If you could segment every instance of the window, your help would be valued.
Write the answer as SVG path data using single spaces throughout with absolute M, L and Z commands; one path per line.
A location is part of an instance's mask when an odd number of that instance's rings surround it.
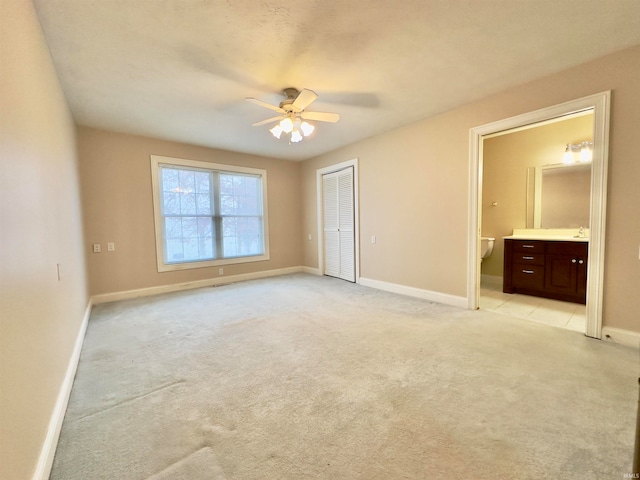
M 257 261 L 269 260 L 267 235 L 266 208 L 266 171 L 252 168 L 238 167 L 164 157 L 151 156 L 158 271 L 164 271 Z

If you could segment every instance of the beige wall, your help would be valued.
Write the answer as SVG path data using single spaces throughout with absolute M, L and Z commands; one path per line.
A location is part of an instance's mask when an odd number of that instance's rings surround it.
M 466 296 L 468 207 L 469 130 L 474 127 L 607 90 L 612 90 L 610 149 L 604 291 L 604 325 L 640 332 L 637 314 L 640 304 L 637 288 L 640 283 L 640 261 L 638 257 L 640 234 L 637 207 L 640 203 L 640 164 L 637 160 L 637 133 L 640 129 L 640 46 L 626 50 L 519 87 L 443 114 L 355 144 L 306 162 L 303 166 L 303 233 L 313 233 L 313 240 L 304 242 L 303 258 L 306 266 L 317 267 L 315 169 L 359 156 L 360 164 L 361 276 L 458 296 Z M 369 244 L 369 236 L 376 234 L 377 244 Z
M 447 129 L 453 125 L 447 121 L 427 131 L 417 124 L 379 136 L 304 163 L 303 168 L 303 203 L 305 207 L 304 234 L 312 233 L 312 240 L 305 242 L 304 262 L 306 266 L 317 267 L 317 255 L 315 169 L 325 166 L 358 157 L 360 189 L 361 277 L 368 278 L 461 296 L 465 295 L 465 284 L 457 281 L 466 275 L 465 247 L 466 243 L 466 224 L 455 220 L 466 216 L 466 196 L 450 195 L 450 186 L 446 180 L 466 177 L 467 166 L 461 163 L 451 162 L 439 153 L 451 147 L 460 156 L 465 156 L 468 149 L 467 144 L 451 144 Z M 445 255 L 448 249 L 462 252 L 462 258 L 452 258 Z M 376 244 L 371 244 L 369 238 L 376 235 Z M 429 161 L 437 157 L 440 161 Z
M 88 303 L 75 146 L 75 128 L 60 87 L 32 3 L 21 0 L 3 0 L 0 5 L 0 245 L 0 478 L 9 480 L 28 479 L 33 475 L 57 398 Z M 61 282 L 57 276 L 57 264 L 61 265 Z
M 511 235 L 514 228 L 526 228 L 527 198 L 527 168 L 561 163 L 566 144 L 592 140 L 593 132 L 593 113 L 559 122 L 550 123 L 534 128 L 485 139 L 483 143 L 483 163 L 482 236 L 495 237 L 493 254 L 482 262 L 482 274 L 502 277 L 503 273 L 503 255 L 504 247 L 503 236 Z M 570 228 L 569 224 L 556 228 Z M 491 206 L 494 201 L 498 206 Z
M 301 247 L 300 163 L 229 152 L 154 139 L 87 128 L 78 128 L 78 141 L 86 242 L 85 246 L 88 256 L 91 295 L 111 293 L 218 277 L 218 267 L 201 268 L 161 273 L 157 272 L 151 181 L 150 154 L 233 165 L 267 169 L 268 212 L 270 245 L 270 261 L 223 266 L 225 276 L 292 267 L 301 265 Z M 88 253 L 92 243 L 102 244 L 102 253 Z M 107 241 L 115 243 L 116 251 L 108 252 L 106 248 Z

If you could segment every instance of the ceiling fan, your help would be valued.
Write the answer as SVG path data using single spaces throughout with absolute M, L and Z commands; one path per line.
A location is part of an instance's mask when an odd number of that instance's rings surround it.
M 286 97 L 278 106 L 267 103 L 251 97 L 245 99 L 258 105 L 278 112 L 280 115 L 252 124 L 252 126 L 260 126 L 279 121 L 270 131 L 272 135 L 279 139 L 283 132 L 289 135 L 290 143 L 296 143 L 312 133 L 315 127 L 305 120 L 309 120 L 336 123 L 340 117 L 338 113 L 309 112 L 305 109 L 318 98 L 317 94 L 311 90 L 307 89 L 298 90 L 294 88 L 286 88 L 282 91 Z

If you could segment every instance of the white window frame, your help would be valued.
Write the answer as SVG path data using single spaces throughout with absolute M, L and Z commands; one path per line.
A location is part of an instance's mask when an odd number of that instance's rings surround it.
M 154 155 L 150 155 L 154 217 L 157 267 L 158 272 L 162 272 L 227 265 L 270 260 L 269 246 L 267 192 L 267 170 L 228 165 Z M 162 165 L 180 168 L 182 167 L 233 174 L 247 174 L 261 177 L 262 188 L 263 230 L 264 253 L 259 255 L 244 256 L 228 258 L 220 258 L 209 260 L 191 261 L 165 263 L 165 244 L 163 236 L 164 229 L 161 202 L 159 171 Z

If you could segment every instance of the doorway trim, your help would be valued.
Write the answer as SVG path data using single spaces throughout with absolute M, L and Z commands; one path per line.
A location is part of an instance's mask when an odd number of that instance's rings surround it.
M 480 285 L 480 252 L 482 189 L 483 154 L 482 149 L 484 136 L 534 124 L 586 110 L 594 110 L 594 127 L 591 190 L 589 255 L 588 260 L 587 283 L 586 322 L 585 335 L 598 339 L 602 338 L 602 312 L 607 189 L 610 107 L 611 91 L 605 91 L 600 93 L 476 127 L 470 129 L 469 168 L 469 203 L 467 289 L 468 305 L 470 309 L 479 309 Z
M 318 257 L 318 269 L 319 275 L 324 275 L 324 253 L 323 190 L 323 185 L 322 181 L 323 175 L 336 172 L 351 167 L 353 168 L 353 182 L 354 194 L 353 198 L 354 204 L 354 235 L 355 249 L 354 253 L 355 259 L 355 283 L 360 284 L 360 257 L 359 204 L 359 181 L 358 158 L 356 158 L 336 164 L 321 168 L 316 170 L 316 179 L 317 233 Z

